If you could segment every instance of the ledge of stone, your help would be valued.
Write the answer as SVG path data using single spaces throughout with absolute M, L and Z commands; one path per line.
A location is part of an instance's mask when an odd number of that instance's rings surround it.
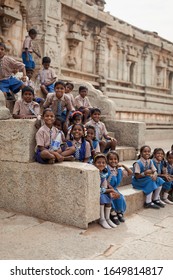
M 76 226 L 82 228 L 87 228 L 89 223 L 99 218 L 100 181 L 98 170 L 93 166 L 88 164 L 76 162 L 67 162 L 51 165 L 42 165 L 38 163 L 24 163 L 4 162 L 0 161 L 0 167 L 1 171 L 0 176 L 1 185 L 0 186 L 0 207 L 10 211 L 13 211 L 40 218 L 46 220 L 59 223 Z

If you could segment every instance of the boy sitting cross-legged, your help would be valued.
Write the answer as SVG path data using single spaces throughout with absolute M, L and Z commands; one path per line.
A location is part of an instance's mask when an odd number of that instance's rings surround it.
M 117 140 L 116 139 L 109 136 L 106 128 L 104 123 L 100 121 L 101 112 L 99 108 L 92 108 L 91 111 L 91 119 L 90 121 L 86 123 L 86 127 L 90 125 L 93 126 L 94 126 L 96 134 L 96 138 L 99 142 L 100 148 L 100 150 L 102 153 L 106 151 L 107 150 L 112 149 L 110 150 L 115 150 L 117 142 Z

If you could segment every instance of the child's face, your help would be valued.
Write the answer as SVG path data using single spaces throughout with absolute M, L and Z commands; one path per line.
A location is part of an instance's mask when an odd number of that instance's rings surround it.
M 149 147 L 145 147 L 141 153 L 141 156 L 146 160 L 150 158 L 151 153 L 151 149 Z
M 79 92 L 79 93 L 83 99 L 84 98 L 85 98 L 86 95 L 87 97 L 88 91 L 89 90 L 84 89 Z
M 62 97 L 65 92 L 65 87 L 63 85 L 59 84 L 57 84 L 55 88 L 56 97 L 59 99 Z
M 44 70 L 45 69 L 49 69 L 50 65 L 50 63 L 43 63 Z
M 55 117 L 54 113 L 50 111 L 46 111 L 43 117 L 43 119 L 46 125 L 50 127 L 54 124 L 55 118 Z
M 173 165 L 173 155 L 169 155 L 167 158 L 168 163 L 171 165 Z
M 77 116 L 74 120 L 74 124 L 81 124 L 82 122 L 82 117 L 81 116 Z
M 95 137 L 95 133 L 94 129 L 88 128 L 87 131 L 87 137 L 86 138 L 90 140 L 93 140 Z
M 156 152 L 154 156 L 156 159 L 156 160 L 160 162 L 161 161 L 164 159 L 164 153 L 161 151 L 157 151 L 159 152 Z
M 99 170 L 101 172 L 105 169 L 106 165 L 106 161 L 105 158 L 98 158 L 97 160 L 96 158 L 95 165 Z
M 65 91 L 66 93 L 70 93 L 73 89 L 71 85 L 67 85 Z
M 25 91 L 22 96 L 23 100 L 28 103 L 31 103 L 29 102 L 33 101 L 34 95 L 29 91 Z
M 92 119 L 96 122 L 98 122 L 100 119 L 100 113 L 98 112 L 94 112 L 91 116 Z
M 37 35 L 38 34 L 30 34 L 30 38 L 33 39 L 35 39 Z
M 31 70 L 26 70 L 26 74 L 29 79 L 31 79 L 33 75 L 33 71 Z
M 84 136 L 84 132 L 81 126 L 79 125 L 75 125 L 72 130 L 71 132 L 75 140 L 79 140 L 80 139 Z
M 0 58 L 2 58 L 5 54 L 5 48 L 2 46 L 0 46 Z
M 117 156 L 114 154 L 110 154 L 108 160 L 107 160 L 109 165 L 114 168 L 115 167 L 116 167 L 119 161 L 118 160 Z
M 54 125 L 57 129 L 62 130 L 62 125 L 61 121 L 57 120 L 55 120 Z

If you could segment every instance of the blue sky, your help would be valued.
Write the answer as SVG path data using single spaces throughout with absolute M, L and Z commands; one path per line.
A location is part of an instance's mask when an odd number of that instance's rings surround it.
M 173 42 L 173 0 L 143 0 L 145 1 L 139 0 L 106 0 L 105 11 L 109 11 L 112 15 L 142 29 L 150 31 L 154 31 L 158 33 L 158 35 L 172 42 Z

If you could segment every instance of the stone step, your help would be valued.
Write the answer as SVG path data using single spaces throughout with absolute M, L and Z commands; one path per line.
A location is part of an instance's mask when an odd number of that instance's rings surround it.
M 125 197 L 127 205 L 127 208 L 125 214 L 128 215 L 133 214 L 140 209 L 143 208 L 144 202 L 144 195 L 142 191 L 137 190 L 133 188 L 131 184 L 127 185 L 118 187 L 119 190 Z
M 119 156 L 119 160 L 120 162 L 130 160 L 135 160 L 137 155 L 137 152 L 135 148 L 134 147 L 122 146 L 117 146 L 116 148 L 116 152 L 117 152 Z

